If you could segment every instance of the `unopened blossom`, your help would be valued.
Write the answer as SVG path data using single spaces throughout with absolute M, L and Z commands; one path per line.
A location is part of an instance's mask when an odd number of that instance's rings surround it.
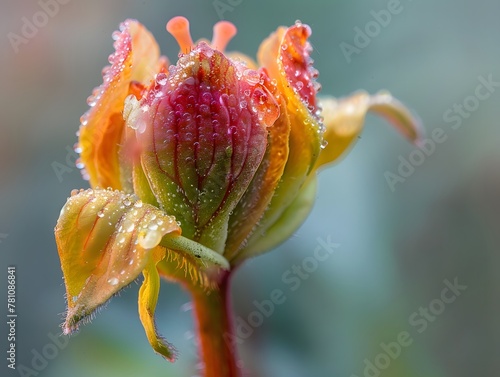
M 161 55 L 156 41 L 145 27 L 135 20 L 126 20 L 113 35 L 115 51 L 103 73 L 103 83 L 88 99 L 90 110 L 82 117 L 77 148 L 81 155 L 79 163 L 92 188 L 73 192 L 63 208 L 55 230 L 56 239 L 67 291 L 68 310 L 63 332 L 71 333 L 97 309 L 142 273 L 144 278 L 139 294 L 139 313 L 148 339 L 155 351 L 170 360 L 175 359 L 175 351 L 156 331 L 154 317 L 161 277 L 180 282 L 188 287 L 200 286 L 208 292 L 220 288 L 222 277 L 248 258 L 268 251 L 291 236 L 308 214 L 314 202 L 317 171 L 335 161 L 351 147 L 362 130 L 365 115 L 370 111 L 385 118 L 414 143 L 419 139 L 419 127 L 409 111 L 386 91 L 373 95 L 360 91 L 347 98 L 319 97 L 318 71 L 312 65 L 309 26 L 298 22 L 290 27 L 280 27 L 261 43 L 256 61 L 244 54 L 224 51 L 237 30 L 231 23 L 223 21 L 215 25 L 213 41 L 192 42 L 187 19 L 176 17 L 167 24 L 167 29 L 179 43 L 180 55 L 174 65 Z

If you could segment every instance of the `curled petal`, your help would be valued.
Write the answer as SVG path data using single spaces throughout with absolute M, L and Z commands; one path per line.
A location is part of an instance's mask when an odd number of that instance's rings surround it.
M 154 38 L 144 26 L 135 20 L 127 20 L 120 25 L 120 31 L 114 34 L 115 44 L 114 42 L 115 52 L 109 58 L 111 65 L 103 70 L 103 84 L 94 90 L 93 94 L 89 97 L 88 102 L 91 107 L 89 111 L 82 116 L 79 134 L 79 142 L 78 147 L 81 156 L 80 163 L 85 166 L 84 176 L 89 179 L 92 186 L 109 187 L 121 190 L 122 184 L 120 177 L 120 145 L 122 140 L 124 125 L 122 113 L 125 99 L 128 95 L 136 93 L 133 82 L 148 85 L 150 81 L 166 62 L 160 58 L 159 48 Z
M 134 109 L 127 118 L 127 125 L 135 129 L 141 149 L 141 159 L 142 165 L 156 199 L 167 212 L 174 214 L 181 223 L 185 235 L 221 253 L 224 246 L 228 216 L 247 188 L 261 162 L 266 149 L 268 128 L 273 124 L 278 115 L 278 106 L 274 98 L 262 83 L 263 79 L 259 73 L 234 62 L 202 42 L 192 52 L 181 57 L 177 65 L 170 67 L 168 76 L 160 74 L 144 99 L 131 105 Z
M 362 131 L 366 114 L 370 111 L 383 117 L 404 135 L 407 139 L 416 144 L 418 144 L 422 136 L 423 131 L 420 122 L 403 104 L 386 92 L 381 92 L 372 96 L 365 92 L 359 92 L 347 98 L 338 100 L 330 97 L 321 100 L 325 127 L 325 147 L 321 152 L 320 156 L 315 167 L 319 167 L 332 162 L 339 158 L 356 141 L 357 137 Z
M 137 278 L 148 262 L 153 251 L 158 248 L 163 236 L 179 236 L 181 230 L 174 218 L 151 206 L 138 201 L 134 196 L 111 190 L 89 189 L 72 195 L 63 208 L 55 229 L 56 240 L 67 292 L 68 310 L 63 332 L 70 333 L 78 329 L 79 323 L 90 315 L 100 306 L 107 302 L 114 294 Z

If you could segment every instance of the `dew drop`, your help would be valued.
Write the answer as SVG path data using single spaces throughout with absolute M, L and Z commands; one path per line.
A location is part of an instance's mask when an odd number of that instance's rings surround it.
M 135 128 L 139 134 L 143 134 L 146 130 L 147 126 L 146 122 L 143 120 L 138 120 L 136 124 L 135 123 Z
M 118 278 L 111 278 L 107 281 L 110 285 L 114 286 L 118 284 L 119 282 Z
M 163 86 L 166 85 L 167 81 L 167 75 L 164 73 L 158 73 L 156 77 L 156 81 L 159 85 Z
M 160 232 L 156 230 L 149 230 L 144 236 L 139 239 L 139 245 L 145 249 L 151 249 L 155 247 L 160 243 L 162 236 Z
M 258 73 L 258 72 L 255 71 L 250 69 L 246 69 L 243 73 L 249 85 L 255 85 L 260 82 L 260 77 Z

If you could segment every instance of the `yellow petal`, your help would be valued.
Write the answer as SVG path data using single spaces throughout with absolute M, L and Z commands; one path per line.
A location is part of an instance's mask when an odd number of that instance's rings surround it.
M 234 61 L 243 63 L 246 67 L 250 69 L 257 70 L 258 66 L 256 62 L 250 57 L 244 54 L 239 52 L 232 51 L 230 52 L 226 52 L 225 54 L 226 56 Z
M 90 181 L 91 186 L 110 187 L 121 190 L 119 150 L 124 128 L 123 111 L 125 98 L 133 92 L 130 88 L 132 82 L 138 82 L 147 85 L 157 72 L 165 65 L 165 61 L 160 58 L 159 48 L 154 38 L 146 28 L 135 20 L 128 20 L 121 24 L 120 29 L 114 36 L 116 40 L 114 46 L 116 51 L 110 57 L 111 66 L 105 68 L 103 72 L 103 84 L 94 91 L 88 102 L 91 107 L 89 111 L 82 116 L 79 134 L 79 143 L 78 147 L 81 151 L 81 157 L 80 161 L 84 166 L 86 175 Z
M 422 135 L 422 128 L 419 121 L 403 104 L 386 92 L 381 92 L 372 96 L 365 92 L 358 92 L 347 98 L 338 100 L 331 97 L 321 99 L 321 104 L 323 108 L 322 113 L 326 130 L 324 136 L 326 142 L 325 147 L 321 152 L 315 167 L 318 168 L 336 160 L 348 150 L 353 144 L 362 130 L 366 114 L 370 111 L 385 118 L 390 123 L 408 139 L 414 143 L 418 143 Z
M 172 362 L 176 360 L 176 353 L 175 348 L 164 339 L 157 333 L 154 316 L 160 288 L 160 277 L 157 269 L 157 265 L 165 256 L 165 250 L 162 246 L 155 249 L 155 250 L 150 260 L 143 271 L 144 280 L 139 291 L 138 306 L 140 319 L 145 330 L 148 340 L 155 352 Z
M 144 204 L 133 196 L 110 190 L 95 190 L 89 189 L 75 194 L 69 198 L 62 210 L 55 229 L 56 240 L 67 292 L 68 310 L 63 332 L 70 333 L 77 329 L 81 321 L 85 319 L 121 289 L 135 280 L 148 262 L 152 250 L 156 248 L 167 233 L 178 237 L 181 231 L 175 219 L 150 205 Z

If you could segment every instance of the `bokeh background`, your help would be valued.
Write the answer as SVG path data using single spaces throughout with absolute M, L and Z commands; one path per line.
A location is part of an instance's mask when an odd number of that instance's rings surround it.
M 38 1 L 1 0 L 0 7 L 0 128 L 0 255 L 1 349 L 4 356 L 7 348 L 5 317 L 7 265 L 16 265 L 18 284 L 17 362 L 33 371 L 9 370 L 2 355 L 0 376 L 85 377 L 197 376 L 196 348 L 188 295 L 175 285 L 163 283 L 157 314 L 159 329 L 180 351 L 179 362 L 169 365 L 151 351 L 138 318 L 136 301 L 138 288 L 135 284 L 118 297 L 75 337 L 56 340 L 65 307 L 63 282 L 52 230 L 60 210 L 72 188 L 87 187 L 68 155 L 91 89 L 101 83 L 100 72 L 112 50 L 111 34 L 124 18 L 137 18 L 153 32 L 167 56 L 176 57 L 177 44 L 164 30 L 165 21 L 178 14 L 189 17 L 194 38 L 210 37 L 212 25 L 222 17 L 235 23 L 240 31 L 228 47 L 254 56 L 260 42 L 279 25 L 291 25 L 297 18 L 312 27 L 315 65 L 319 72 L 324 94 L 344 96 L 362 87 L 371 93 L 387 88 L 420 115 L 429 136 L 435 128 L 442 128 L 447 138 L 402 182 L 390 189 L 384 173 L 397 173 L 400 157 L 407 159 L 415 148 L 377 117 L 367 116 L 366 127 L 355 148 L 342 162 L 321 174 L 317 202 L 308 220 L 290 240 L 271 253 L 252 260 L 239 270 L 233 289 L 235 315 L 245 318 L 256 308 L 252 302 L 266 300 L 274 289 L 285 291 L 286 301 L 240 346 L 246 376 L 303 377 L 496 376 L 500 375 L 500 273 L 500 169 L 499 85 L 493 85 L 488 99 L 471 101 L 481 78 L 500 81 L 499 1 L 433 0 L 400 0 L 401 10 L 358 52 L 347 59 L 339 45 L 343 42 L 354 45 L 355 28 L 364 29 L 375 18 L 371 12 L 385 9 L 396 0 L 363 1 L 317 0 L 302 1 L 224 0 L 68 1 L 16 52 L 9 41 L 9 33 L 22 34 L 23 17 L 30 19 L 42 9 Z M 283 280 L 283 274 L 312 254 L 320 237 L 341 244 L 294 292 Z M 467 288 L 439 314 L 427 320 L 425 330 L 410 321 L 411 314 L 429 306 L 441 310 L 438 300 L 446 283 L 455 281 Z M 413 341 L 395 357 L 384 358 L 382 344 L 393 342 L 406 330 Z M 458 117 L 462 126 L 455 130 L 444 118 L 446 112 L 465 101 L 475 109 Z M 387 367 L 378 373 L 364 368 L 377 360 Z M 68 167 L 58 176 L 54 169 L 57 164 Z M 52 358 L 44 361 L 36 354 L 46 352 Z M 227 5 L 218 14 L 214 3 Z

